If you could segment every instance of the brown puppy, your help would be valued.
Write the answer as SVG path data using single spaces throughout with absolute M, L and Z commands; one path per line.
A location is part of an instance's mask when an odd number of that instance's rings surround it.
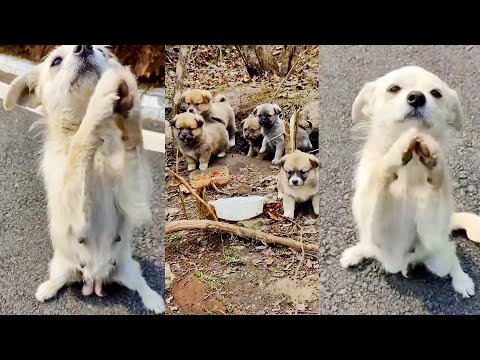
M 229 142 L 230 146 L 235 146 L 235 131 L 236 133 L 235 114 L 233 109 L 223 94 L 217 94 L 214 99 L 212 95 L 208 90 L 190 89 L 182 93 L 181 102 L 186 104 L 188 112 L 202 115 L 207 122 L 218 121 L 224 124 L 228 132 Z
M 187 112 L 176 115 L 170 122 L 173 129 L 172 133 L 178 144 L 180 150 L 185 157 L 187 162 L 189 171 L 195 170 L 199 161 L 199 170 L 204 170 L 208 168 L 209 161 L 211 156 L 224 157 L 229 147 L 227 130 L 223 124 L 218 122 L 206 123 L 201 115 Z
M 249 143 L 249 150 L 247 156 L 252 158 L 255 154 L 258 159 L 264 159 L 267 153 L 273 153 L 274 149 L 270 145 L 266 152 L 262 153 L 258 153 L 262 145 L 263 137 L 258 119 L 256 116 L 249 116 L 240 123 L 243 129 L 243 136 Z
M 296 203 L 311 201 L 315 214 L 319 215 L 319 171 L 318 173 L 319 162 L 318 158 L 310 154 L 295 150 L 295 152 L 285 155 L 280 159 L 279 164 L 281 168 L 279 173 L 277 186 L 279 199 L 283 199 L 284 216 L 293 219 Z

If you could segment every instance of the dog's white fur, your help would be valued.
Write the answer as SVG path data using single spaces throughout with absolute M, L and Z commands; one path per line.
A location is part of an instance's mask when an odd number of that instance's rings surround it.
M 366 84 L 355 99 L 352 110 L 352 116 L 355 123 L 369 121 L 369 131 L 355 176 L 355 194 L 353 200 L 353 214 L 359 230 L 359 243 L 343 251 L 340 264 L 344 267 L 356 265 L 364 258 L 376 258 L 389 273 L 402 272 L 406 277 L 409 264 L 423 263 L 432 272 L 442 277 L 450 275 L 454 289 L 465 297 L 474 296 L 474 284 L 470 277 L 462 270 L 454 245 L 449 239 L 454 203 L 446 160 L 449 142 L 453 136 L 449 129 L 461 129 L 463 114 L 457 94 L 436 76 L 419 67 L 410 66 L 398 69 Z M 411 109 L 405 98 L 412 91 L 421 91 L 426 97 L 422 120 L 407 115 Z M 428 160 L 436 161 L 436 166 L 429 168 L 420 161 L 419 153 L 410 150 L 414 144 L 421 144 L 429 150 L 430 156 Z M 434 88 L 441 92 L 442 98 L 436 98 L 430 93 Z M 401 89 L 395 93 L 387 91 L 393 84 Z M 404 157 L 410 151 L 412 158 L 407 163 Z
M 149 287 L 142 275 L 139 263 L 132 258 L 132 244 L 133 230 L 151 220 L 150 203 L 152 181 L 149 167 L 145 157 L 140 135 L 139 144 L 122 138 L 122 132 L 115 123 L 114 104 L 119 98 L 117 91 L 122 80 L 128 85 L 129 93 L 134 95 L 133 104 L 125 120 L 128 135 L 128 128 L 140 129 L 139 103 L 135 78 L 129 69 L 120 65 L 113 55 L 104 46 L 94 46 L 94 52 L 90 59 L 96 71 L 80 72 L 81 62 L 74 52 L 74 45 L 63 45 L 52 51 L 44 61 L 12 83 L 4 101 L 5 109 L 11 109 L 17 105 L 43 105 L 46 129 L 41 168 L 46 187 L 51 238 L 54 252 L 49 268 L 50 278 L 40 285 L 35 297 L 42 302 L 53 297 L 66 284 L 80 280 L 100 294 L 102 284 L 116 282 L 138 292 L 146 308 L 157 313 L 164 313 L 164 302 L 161 296 Z M 63 58 L 59 66 L 50 66 L 57 57 Z M 75 81 L 76 74 L 84 74 Z

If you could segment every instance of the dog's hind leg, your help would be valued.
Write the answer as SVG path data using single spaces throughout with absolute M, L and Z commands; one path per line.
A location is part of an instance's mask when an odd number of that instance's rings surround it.
M 43 302 L 55 296 L 60 289 L 66 284 L 68 283 L 71 277 L 76 270 L 70 266 L 72 265 L 58 254 L 54 254 L 49 266 L 50 271 L 50 275 L 49 279 L 40 285 L 37 290 L 35 296 L 39 302 Z
M 165 307 L 163 298 L 156 292 L 150 288 L 142 275 L 139 263 L 131 258 L 129 258 L 120 264 L 114 281 L 119 283 L 130 289 L 138 292 L 145 307 L 157 314 L 164 313 Z

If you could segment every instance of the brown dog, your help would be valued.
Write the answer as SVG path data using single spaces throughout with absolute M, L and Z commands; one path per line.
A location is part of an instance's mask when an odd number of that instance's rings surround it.
M 226 128 L 228 132 L 229 142 L 230 146 L 235 146 L 235 137 L 236 127 L 234 110 L 223 94 L 217 94 L 214 99 L 212 95 L 208 90 L 190 89 L 183 93 L 180 101 L 186 104 L 187 108 L 187 112 L 199 114 L 209 123 L 214 121 L 221 122 Z
M 258 119 L 256 116 L 250 116 L 243 120 L 240 124 L 243 130 L 243 136 L 249 143 L 249 150 L 247 156 L 250 157 L 256 156 L 259 159 L 264 159 L 267 153 L 271 153 L 275 150 L 270 146 L 265 153 L 258 153 L 262 145 L 263 137 Z
M 209 162 L 212 155 L 219 157 L 224 157 L 229 148 L 228 137 L 228 133 L 224 125 L 218 122 L 206 123 L 203 117 L 198 114 L 186 112 L 176 115 L 170 122 L 173 129 L 172 133 L 178 143 L 179 147 L 187 162 L 189 171 L 195 170 L 198 162 L 200 171 L 208 168 Z

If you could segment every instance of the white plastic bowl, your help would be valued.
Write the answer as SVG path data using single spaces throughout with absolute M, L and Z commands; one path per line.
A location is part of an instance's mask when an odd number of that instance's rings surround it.
M 218 218 L 231 221 L 240 221 L 250 219 L 262 213 L 263 211 L 264 197 L 258 196 L 249 196 L 247 197 L 236 197 L 216 200 L 209 203 L 214 206 Z

